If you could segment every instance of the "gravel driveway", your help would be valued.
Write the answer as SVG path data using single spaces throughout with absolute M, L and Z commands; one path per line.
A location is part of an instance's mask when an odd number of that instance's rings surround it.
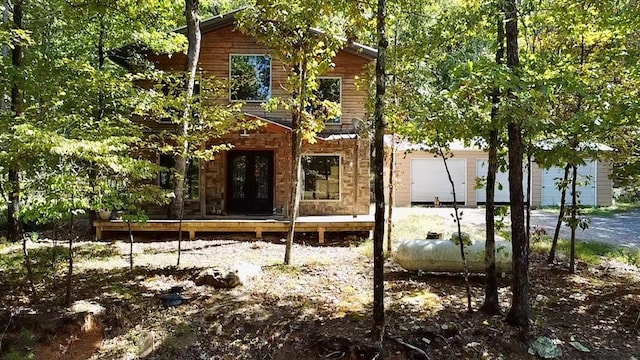
M 588 229 L 584 230 L 578 229 L 576 233 L 577 239 L 588 241 L 599 241 L 629 247 L 640 248 L 640 210 L 634 210 L 629 212 L 616 214 L 605 217 L 590 216 L 591 222 Z M 537 226 L 545 229 L 548 235 L 552 235 L 554 230 L 557 219 L 557 212 L 553 212 L 546 210 L 533 210 L 531 216 L 531 224 L 532 228 Z M 395 208 L 394 215 L 395 221 L 410 214 L 438 215 L 450 221 L 453 208 Z M 484 226 L 485 220 L 485 212 L 484 208 L 463 208 L 463 223 L 468 225 L 477 226 Z M 560 236 L 566 238 L 570 237 L 570 229 L 564 225 L 561 229 Z

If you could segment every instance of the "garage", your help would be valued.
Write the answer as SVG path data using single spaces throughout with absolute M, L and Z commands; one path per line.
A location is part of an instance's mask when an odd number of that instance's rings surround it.
M 595 206 L 597 197 L 596 190 L 596 178 L 597 161 L 588 161 L 583 165 L 578 167 L 578 185 L 577 189 L 579 193 L 579 200 L 581 205 L 590 206 Z M 542 172 L 542 198 L 541 202 L 542 206 L 560 206 L 561 191 L 556 186 L 556 182 L 563 178 L 564 172 L 564 167 L 553 167 Z M 571 192 L 568 188 L 565 204 L 571 204 Z M 571 171 L 568 176 L 571 178 Z
M 495 203 L 500 204 L 506 204 L 510 203 L 510 197 L 508 175 L 508 169 L 504 172 L 500 171 L 496 172 L 496 183 L 494 199 Z M 477 159 L 476 174 L 478 178 L 486 178 L 488 171 L 488 159 Z M 476 193 L 477 203 L 482 204 L 486 203 L 486 189 L 484 186 L 477 189 Z M 526 170 L 526 165 L 523 164 L 523 192 L 526 192 L 528 173 Z
M 411 159 L 411 203 L 434 203 L 436 196 L 441 203 L 453 203 L 453 195 L 451 185 L 449 182 L 444 164 L 442 159 Z M 447 164 L 449 169 L 455 186 L 457 203 L 466 204 L 466 199 L 467 188 L 466 181 L 466 159 L 448 159 Z

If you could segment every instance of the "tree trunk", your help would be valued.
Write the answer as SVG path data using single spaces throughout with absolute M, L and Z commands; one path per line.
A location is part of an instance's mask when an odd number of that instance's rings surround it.
M 388 183 L 389 181 L 389 193 L 388 208 L 387 231 L 387 254 L 390 255 L 392 254 L 392 250 L 393 212 L 395 192 L 395 179 L 396 151 L 396 134 L 392 128 L 392 136 L 390 153 L 389 174 Z
M 189 144 L 186 138 L 189 134 L 189 123 L 192 116 L 191 112 L 191 100 L 193 96 L 198 62 L 200 53 L 201 41 L 200 20 L 198 14 L 199 4 L 199 0 L 185 0 L 185 15 L 187 27 L 187 35 L 188 45 L 186 69 L 187 76 L 186 83 L 185 105 L 182 120 L 178 125 L 177 135 L 179 140 L 179 151 L 176 155 L 175 160 L 176 180 L 175 178 L 174 191 L 175 197 L 172 204 L 171 210 L 172 216 L 179 216 L 178 241 L 178 253 L 177 266 L 180 265 L 182 234 L 182 226 L 184 211 L 184 180 L 186 173 L 187 160 L 189 153 Z
M 525 201 L 526 205 L 526 216 L 525 220 L 526 228 L 526 234 L 527 246 L 528 248 L 527 253 L 529 253 L 530 240 L 531 230 L 530 217 L 531 219 L 531 171 L 532 157 L 530 153 L 527 153 L 527 161 L 526 172 L 527 180 Z
M 58 261 L 57 256 L 57 245 L 58 241 L 57 236 L 57 222 L 54 221 L 53 225 L 52 244 L 51 260 L 52 260 L 51 264 L 52 268 L 52 277 L 53 289 L 58 289 L 57 278 L 57 265 Z
M 509 183 L 511 210 L 511 227 L 513 252 L 512 257 L 512 305 L 507 317 L 508 324 L 528 329 L 529 325 L 529 317 L 528 248 L 526 241 L 524 218 L 524 207 L 522 182 L 523 176 L 522 166 L 523 158 L 523 146 L 521 122 L 517 119 L 511 118 L 508 124 Z M 520 65 L 518 50 L 518 29 L 517 0 L 505 0 L 505 25 L 507 65 L 517 77 Z M 506 96 L 512 97 L 511 89 Z
M 69 244 L 68 251 L 69 255 L 68 264 L 68 268 L 66 288 L 65 302 L 65 306 L 69 306 L 71 303 L 72 276 L 73 274 L 73 238 L 70 234 L 69 240 Z
M 23 236 L 22 241 L 22 247 L 24 263 L 27 273 L 27 277 L 29 282 L 30 290 L 31 288 L 32 301 L 34 304 L 38 302 L 38 296 L 37 291 L 35 287 L 35 281 L 28 251 L 27 244 L 27 237 Z
M 565 205 L 566 197 L 566 189 L 568 181 L 569 172 L 571 165 L 567 164 L 564 169 L 564 173 L 561 185 L 561 197 L 559 213 L 555 229 L 550 251 L 547 260 L 547 264 L 552 264 L 555 259 L 558 240 L 560 230 L 564 216 L 566 207 Z
M 18 241 L 22 236 L 22 227 L 18 216 L 20 208 L 20 184 L 19 173 L 16 167 L 18 165 L 14 164 L 8 170 L 8 179 L 10 192 L 9 197 L 8 209 L 7 236 L 9 241 Z M 17 119 L 22 113 L 22 99 L 18 84 L 18 77 L 21 76 L 19 69 L 22 65 L 24 54 L 22 44 L 16 43 L 12 50 L 12 65 L 17 74 L 14 75 L 13 84 L 11 90 L 11 109 Z M 23 5 L 22 0 L 17 0 L 13 5 L 13 24 L 15 29 L 23 29 Z
M 388 43 L 386 33 L 386 23 L 387 7 L 386 0 L 378 0 L 377 13 L 377 26 L 378 52 L 375 70 L 376 78 L 376 86 L 374 114 L 374 146 L 375 150 L 374 163 L 375 213 L 375 223 L 373 240 L 374 244 L 374 291 L 373 314 L 374 321 L 373 335 L 381 344 L 383 339 L 385 331 L 384 296 L 384 256 L 383 252 L 385 204 L 384 193 L 384 140 L 385 124 L 384 117 L 385 113 L 386 73 L 386 63 Z
M 577 211 L 578 207 L 577 198 L 577 167 L 574 163 L 572 166 L 572 199 L 571 218 L 570 222 L 571 226 L 570 254 L 570 271 L 572 274 L 575 273 L 575 237 L 576 229 L 578 225 L 577 220 Z
M 498 293 L 498 285 L 495 258 L 495 187 L 497 168 L 498 131 L 495 127 L 497 123 L 498 109 L 500 101 L 500 91 L 497 87 L 492 94 L 492 99 L 491 120 L 492 128 L 489 133 L 488 170 L 486 182 L 486 211 L 485 215 L 486 225 L 485 260 L 485 269 L 486 277 L 484 302 L 480 310 L 488 314 L 499 314 L 500 312 Z M 497 21 L 497 41 L 498 47 L 496 51 L 496 64 L 502 64 L 504 55 L 504 25 L 503 18 L 499 17 Z
M 307 65 L 306 61 L 301 61 L 298 65 L 297 69 L 299 82 L 297 91 L 291 96 L 299 98 L 298 106 L 292 108 L 291 154 L 292 154 L 291 163 L 290 195 L 288 203 L 288 211 L 289 221 L 286 239 L 284 264 L 291 265 L 291 254 L 293 242 L 295 238 L 295 229 L 296 221 L 298 216 L 301 193 L 302 173 L 301 169 L 302 149 L 302 117 L 303 105 L 306 94 L 306 69 Z
M 131 223 L 128 219 L 127 221 L 127 225 L 129 236 L 129 244 L 130 249 L 129 256 L 130 270 L 134 269 L 133 268 L 133 249 L 134 239 L 131 226 Z
M 97 42 L 98 64 L 98 71 L 102 71 L 105 61 L 105 40 L 106 32 L 104 20 L 101 16 L 99 23 L 100 29 Z M 93 203 L 96 195 L 97 171 L 95 167 L 96 166 L 95 162 L 91 161 L 88 166 L 89 168 L 89 180 L 91 191 L 89 195 L 90 199 L 90 203 Z M 105 95 L 101 87 L 98 94 L 98 105 L 94 116 L 96 125 L 100 124 L 104 117 L 105 109 Z M 88 215 L 90 224 L 93 224 L 97 217 L 97 211 L 94 209 L 88 209 Z M 94 236 L 97 230 L 94 226 L 90 226 L 90 231 Z M 112 209 L 103 209 L 107 211 Z
M 22 236 L 22 226 L 18 216 L 20 208 L 19 204 L 20 200 L 20 183 L 18 171 L 13 167 L 8 169 L 9 192 L 9 199 L 7 215 L 8 216 L 7 223 L 7 236 L 8 240 L 14 242 L 19 240 Z
M 441 145 L 439 143 L 439 154 L 443 161 L 448 179 L 451 186 L 453 199 L 453 204 L 455 221 L 457 226 L 457 230 L 459 242 L 461 258 L 463 262 L 464 273 L 465 287 L 467 298 L 467 310 L 470 314 L 473 311 L 471 303 L 471 291 L 469 281 L 469 273 L 468 266 L 464 249 L 465 246 L 462 235 L 460 217 L 457 201 L 456 195 L 455 184 L 452 178 L 448 165 L 446 156 L 442 149 Z

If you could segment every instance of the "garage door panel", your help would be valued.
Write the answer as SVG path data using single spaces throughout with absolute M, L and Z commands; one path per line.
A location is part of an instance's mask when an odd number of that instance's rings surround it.
M 508 174 L 508 169 L 504 171 L 498 171 L 496 174 L 496 184 L 494 200 L 497 203 L 510 203 L 510 196 Z M 486 179 L 488 172 L 488 159 L 477 159 L 476 175 L 477 177 Z M 477 203 L 486 203 L 486 187 L 484 186 L 478 188 L 476 192 L 477 196 Z M 528 171 L 525 170 L 523 174 L 523 192 L 526 192 L 528 175 Z M 523 170 L 527 167 L 523 165 Z
M 577 190 L 579 193 L 579 200 L 581 205 L 592 206 L 596 206 L 596 175 L 597 161 L 589 161 L 577 168 L 578 172 L 578 183 Z M 543 171 L 542 178 L 542 199 L 541 204 L 544 206 L 556 206 L 560 205 L 561 196 L 561 192 L 557 187 L 556 183 L 564 177 L 564 167 L 553 167 Z M 567 189 L 565 204 L 571 204 L 571 190 Z M 568 178 L 571 179 L 571 171 Z
M 412 159 L 411 164 L 411 202 L 434 202 L 435 197 L 438 197 L 440 202 L 453 202 L 453 196 L 451 187 L 443 161 L 440 159 Z M 457 202 L 461 203 L 466 203 L 466 159 L 450 159 L 446 161 L 455 185 Z

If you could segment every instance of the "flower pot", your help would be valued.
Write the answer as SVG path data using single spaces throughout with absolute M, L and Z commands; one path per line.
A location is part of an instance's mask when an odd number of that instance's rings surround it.
M 109 220 L 111 216 L 112 212 L 110 211 L 105 210 L 101 210 L 99 211 L 98 212 L 98 216 L 100 220 Z

